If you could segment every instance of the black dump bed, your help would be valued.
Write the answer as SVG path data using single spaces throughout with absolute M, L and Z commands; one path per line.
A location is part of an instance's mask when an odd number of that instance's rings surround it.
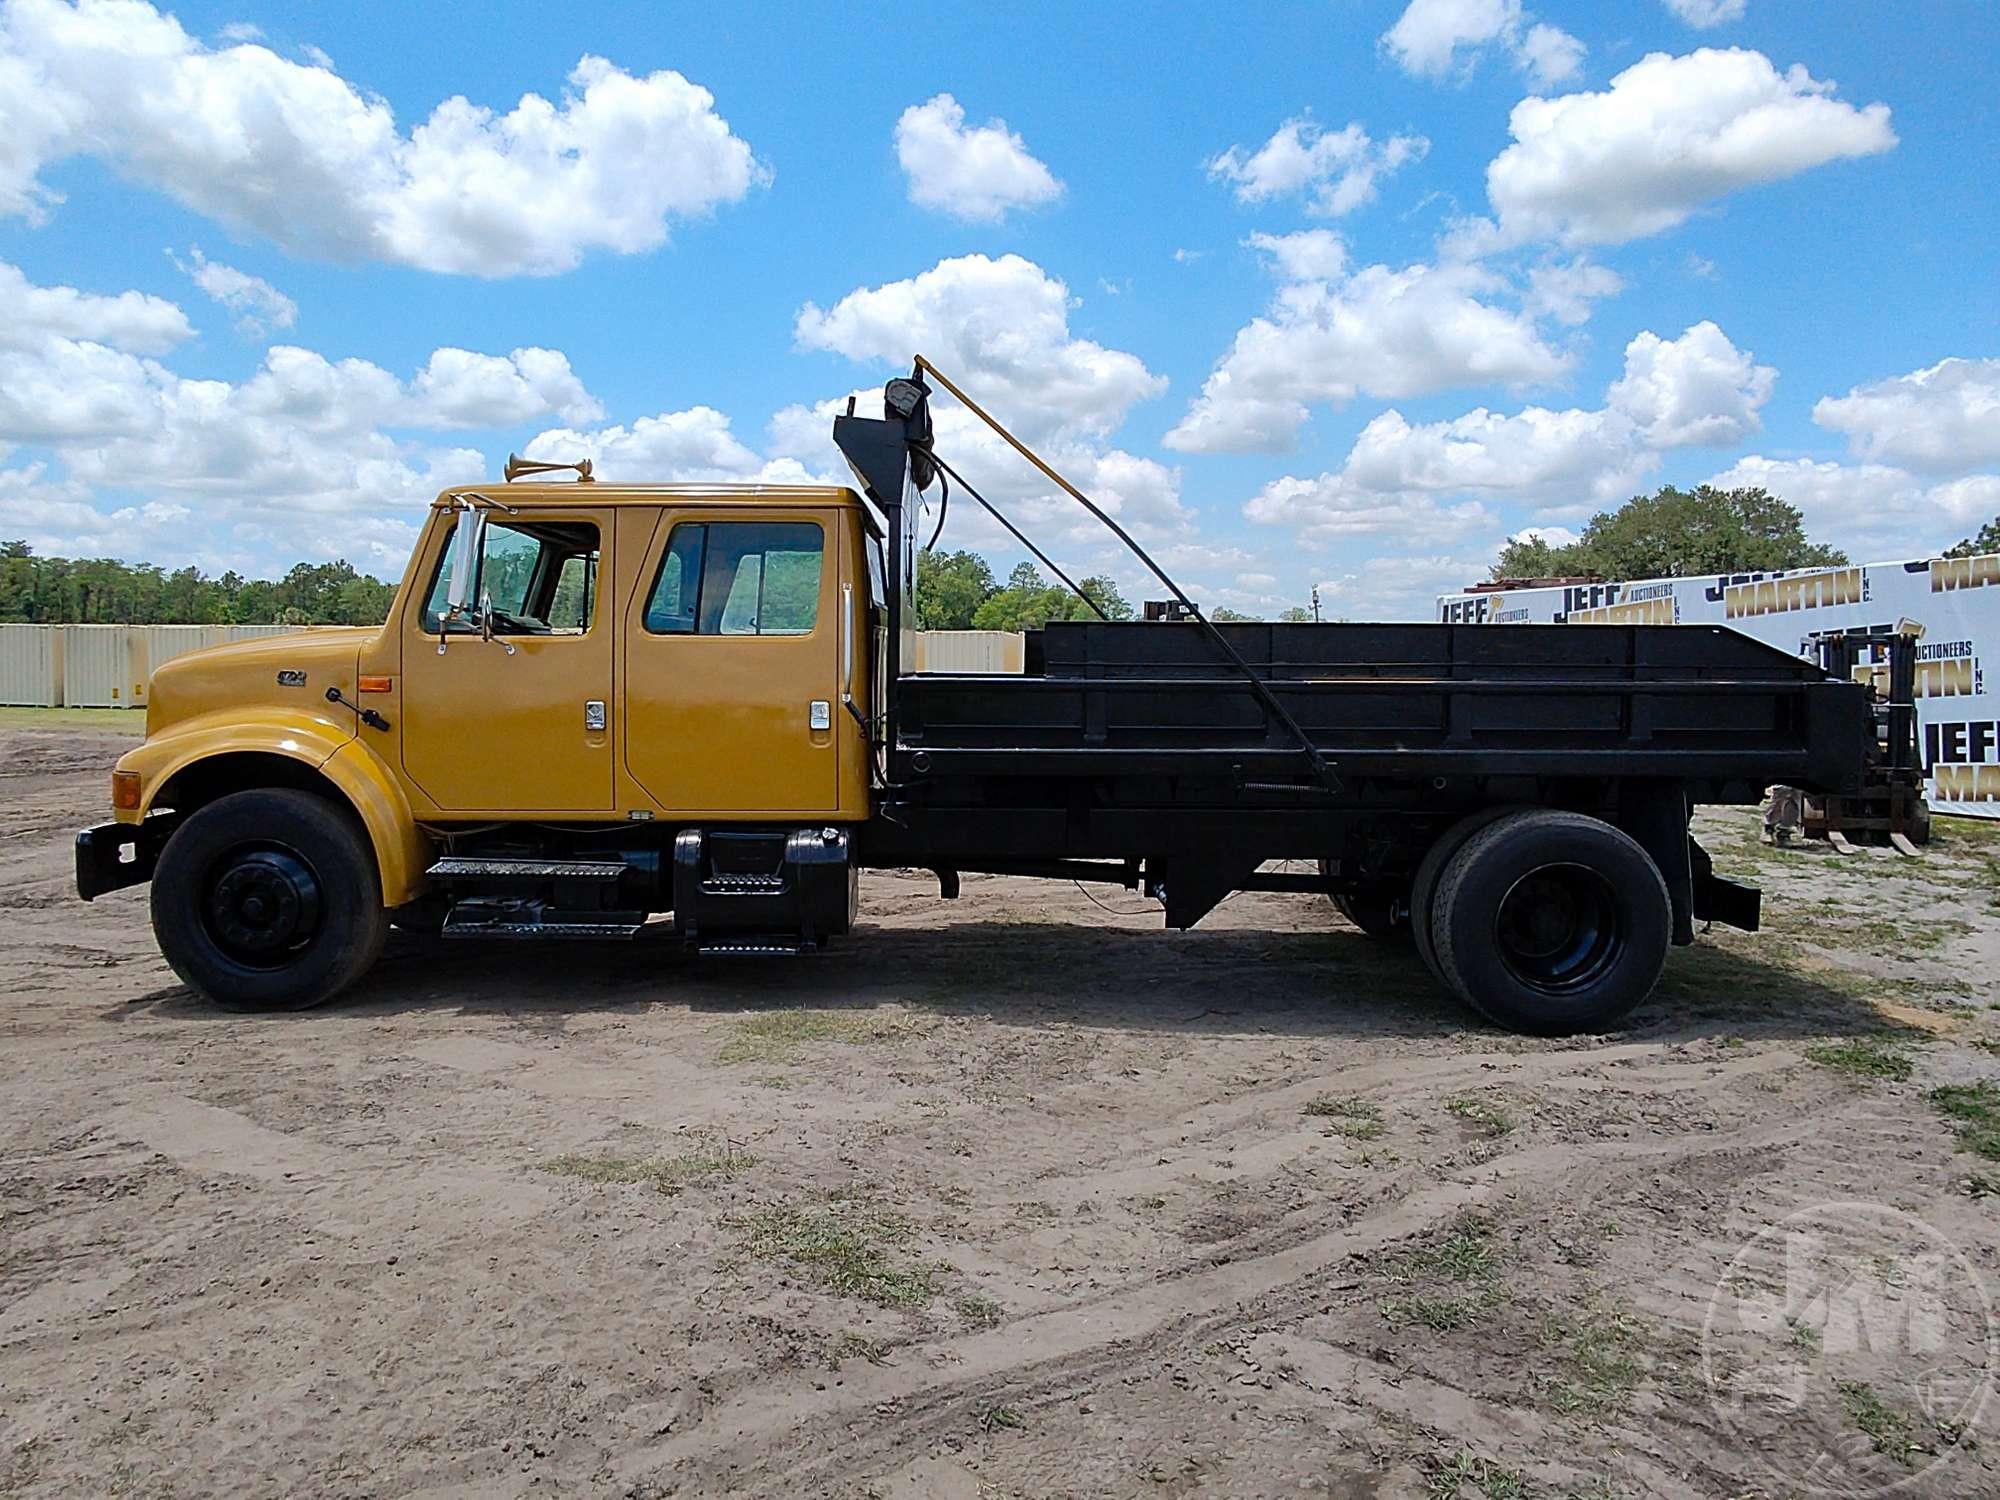
M 1230 623 L 1217 628 L 1344 778 L 1466 776 L 1667 777 L 1710 789 L 1696 800 L 1741 800 L 1773 782 L 1833 793 L 1856 788 L 1873 734 L 1865 687 L 1827 678 L 1813 665 L 1722 627 L 1605 625 L 1507 626 Z M 1294 736 L 1206 630 L 1196 623 L 1058 623 L 1031 635 L 1022 676 L 918 674 L 897 682 L 896 748 L 900 764 L 917 774 L 1019 775 L 1182 774 L 1296 777 L 1303 761 Z

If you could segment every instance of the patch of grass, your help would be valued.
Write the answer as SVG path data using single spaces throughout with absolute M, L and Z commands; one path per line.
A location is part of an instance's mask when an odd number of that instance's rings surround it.
M 1474 1094 L 1463 1094 L 1449 1098 L 1444 1102 L 1447 1112 L 1475 1127 L 1488 1136 L 1496 1138 L 1510 1133 L 1515 1127 L 1513 1119 L 1498 1103 Z
M 967 1293 L 954 1298 L 952 1305 L 960 1317 L 971 1327 L 983 1329 L 997 1327 L 1003 1318 L 1003 1309 L 996 1300 L 983 1294 Z
M 1543 1320 L 1540 1343 L 1555 1359 L 1560 1374 L 1550 1382 L 1550 1405 L 1563 1414 L 1601 1415 L 1618 1407 L 1639 1382 L 1643 1371 L 1635 1352 L 1640 1326 L 1631 1314 L 1586 1308 L 1581 1317 L 1572 1319 L 1551 1311 Z
M 51 708 L 16 706 L 0 706 L 0 729 L 22 729 L 68 731 L 83 729 L 118 729 L 137 735 L 145 731 L 146 713 L 141 709 L 119 708 Z
M 1913 1064 L 1907 1053 L 1877 1037 L 1859 1036 L 1836 1042 L 1816 1044 L 1806 1049 L 1806 1057 L 1814 1063 L 1861 1077 L 1905 1081 L 1912 1075 Z
M 1460 1449 L 1448 1459 L 1432 1459 L 1424 1464 L 1427 1500 L 1459 1500 L 1468 1487 L 1488 1500 L 1525 1500 L 1530 1493 L 1526 1479 L 1520 1472 L 1475 1455 L 1466 1449 Z
M 1381 1306 L 1382 1315 L 1394 1328 L 1419 1325 L 1437 1332 L 1449 1332 L 1466 1326 L 1487 1303 L 1484 1298 L 1413 1295 L 1386 1300 Z
M 1440 1279 L 1455 1281 L 1479 1280 L 1491 1275 L 1499 1265 L 1500 1255 L 1493 1242 L 1495 1227 L 1490 1219 L 1473 1211 L 1460 1214 L 1436 1240 L 1401 1253 L 1390 1264 L 1390 1274 L 1399 1280 Z
M 803 1046 L 819 1042 L 835 1042 L 853 1045 L 892 1040 L 904 1029 L 893 1018 L 815 1009 L 800 1008 L 761 1012 L 738 1021 L 733 1037 L 722 1048 L 717 1059 L 724 1063 L 789 1062 Z
M 927 1304 L 936 1294 L 945 1269 L 933 1264 L 896 1262 L 891 1249 L 911 1237 L 911 1226 L 900 1218 L 863 1202 L 848 1200 L 817 1209 L 788 1206 L 760 1211 L 747 1221 L 751 1254 L 790 1261 L 830 1291 L 892 1308 Z
M 1840 1381 L 1836 1387 L 1849 1420 L 1868 1438 L 1875 1451 L 1908 1465 L 1913 1455 L 1928 1451 L 1916 1438 L 1914 1426 L 1906 1415 L 1885 1403 L 1866 1382 Z
M 1018 1430 L 1027 1427 L 1026 1419 L 1016 1410 L 1003 1406 L 996 1406 L 982 1412 L 979 1419 L 982 1431 L 990 1433 L 996 1430 Z
M 695 1183 L 734 1174 L 755 1165 L 755 1158 L 724 1137 L 700 1135 L 688 1151 L 669 1157 L 628 1157 L 611 1154 L 558 1156 L 540 1164 L 541 1171 L 597 1184 L 651 1183 L 661 1193 L 672 1195 Z
M 872 1364 L 883 1365 L 888 1363 L 888 1344 L 851 1331 L 840 1334 L 827 1349 L 827 1359 L 831 1368 L 838 1370 L 849 1359 L 862 1359 Z
M 1329 1131 L 1354 1140 L 1370 1140 L 1381 1135 L 1384 1128 L 1380 1108 L 1372 1102 L 1355 1096 L 1318 1095 L 1307 1102 L 1303 1112 L 1309 1117 L 1324 1120 Z
M 1932 1104 L 1955 1123 L 1958 1149 L 2000 1162 L 2000 1088 L 1988 1079 L 1969 1085 L 1950 1085 L 1933 1089 L 1929 1096 Z

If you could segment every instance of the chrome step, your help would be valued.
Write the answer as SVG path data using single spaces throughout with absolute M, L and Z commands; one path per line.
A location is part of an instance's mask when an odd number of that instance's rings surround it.
M 767 894 L 784 893 L 788 888 L 788 883 L 782 875 L 750 874 L 710 874 L 702 879 L 701 893 L 712 895 Z
M 529 880 L 555 879 L 612 881 L 624 876 L 629 866 L 619 861 L 557 860 L 446 856 L 437 860 L 426 873 L 433 879 L 501 878 Z
M 633 939 L 645 925 L 645 913 L 629 911 L 577 912 L 550 909 L 530 903 L 490 903 L 464 900 L 454 905 L 443 924 L 441 936 L 452 939 L 559 940 Z
M 703 956 L 740 957 L 798 956 L 809 951 L 808 947 L 794 939 L 774 937 L 766 939 L 740 938 L 699 942 L 696 951 Z

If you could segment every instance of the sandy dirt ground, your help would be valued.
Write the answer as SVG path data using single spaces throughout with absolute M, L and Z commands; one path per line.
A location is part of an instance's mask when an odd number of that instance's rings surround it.
M 1955 823 L 1925 860 L 1759 850 L 1750 814 L 1703 815 L 1720 863 L 1765 881 L 1770 932 L 1710 934 L 1672 959 L 1662 991 L 1616 1035 L 1544 1043 L 1495 1032 L 1441 997 L 1411 954 L 1364 939 L 1316 898 L 1241 895 L 1193 933 L 1168 935 L 1133 893 L 974 878 L 954 905 L 921 878 L 868 877 L 862 929 L 842 948 L 806 962 L 710 964 L 660 945 L 481 948 L 400 938 L 358 991 L 320 1012 L 258 1019 L 221 1014 L 177 984 L 151 942 L 143 888 L 82 905 L 71 894 L 69 835 L 101 812 L 116 731 L 0 730 L 0 1491 L 12 1495 L 575 1495 L 1584 1497 L 2000 1494 L 2000 1422 L 1986 1293 L 2000 1294 L 2000 1161 L 1989 1080 L 2000 1079 L 2000 839 Z

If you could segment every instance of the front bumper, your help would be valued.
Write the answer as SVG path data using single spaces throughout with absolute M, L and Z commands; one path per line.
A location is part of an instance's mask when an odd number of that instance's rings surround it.
M 101 895 L 150 880 L 174 820 L 167 818 L 149 818 L 140 823 L 110 823 L 82 830 L 76 835 L 75 854 L 76 884 L 79 897 L 88 902 Z

